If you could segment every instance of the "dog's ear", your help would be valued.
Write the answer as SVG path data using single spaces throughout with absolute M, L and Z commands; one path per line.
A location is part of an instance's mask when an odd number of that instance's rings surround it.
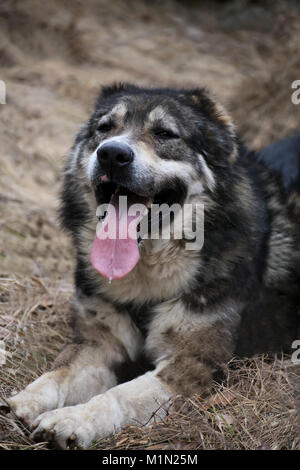
M 138 88 L 133 85 L 129 83 L 127 83 L 119 82 L 121 83 L 114 83 L 110 85 L 105 85 L 101 88 L 100 92 L 97 97 L 95 104 L 95 111 L 97 112 L 101 107 L 104 100 L 108 100 L 112 97 L 116 96 L 121 95 L 127 92 L 132 92 Z
M 196 88 L 198 89 L 188 90 L 187 94 L 193 106 L 200 109 L 211 117 L 216 118 L 226 125 L 233 126 L 233 122 L 231 117 L 226 110 L 207 88 Z
M 125 83 L 121 82 L 122 83 L 114 83 L 110 85 L 107 85 L 103 86 L 98 97 L 99 102 L 102 99 L 108 98 L 113 95 L 123 93 L 127 91 L 133 91 L 136 87 L 133 85 L 129 83 Z
M 186 91 L 185 97 L 189 102 L 189 104 L 199 117 L 205 128 L 206 126 L 206 138 L 209 135 L 214 134 L 214 141 L 219 141 L 220 148 L 228 155 L 229 161 L 234 162 L 237 156 L 236 133 L 234 124 L 231 117 L 223 106 L 211 93 L 210 91 L 205 88 L 198 88 Z

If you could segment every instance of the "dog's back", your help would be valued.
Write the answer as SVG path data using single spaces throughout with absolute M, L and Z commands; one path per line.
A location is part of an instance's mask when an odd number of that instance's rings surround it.
M 300 133 L 281 140 L 270 145 L 261 151 L 258 155 L 258 160 L 264 164 L 273 172 L 278 173 L 281 179 L 282 179 L 283 185 L 287 192 L 294 190 L 300 193 Z
M 300 300 L 299 284 L 300 278 L 300 133 L 291 137 L 272 144 L 257 154 L 242 151 L 242 157 L 248 168 L 254 185 L 257 185 L 262 201 L 265 206 L 266 231 L 265 242 L 262 246 L 260 263 L 264 263 L 262 284 L 253 297 L 253 302 L 249 303 L 243 313 L 236 349 L 236 354 L 243 356 L 250 356 L 257 353 L 282 351 L 290 352 L 300 324 L 299 308 Z

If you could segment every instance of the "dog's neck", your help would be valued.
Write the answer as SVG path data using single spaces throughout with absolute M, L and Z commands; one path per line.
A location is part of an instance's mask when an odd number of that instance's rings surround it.
M 200 266 L 201 262 L 199 252 L 186 250 L 183 245 L 181 240 L 146 240 L 140 251 L 140 259 L 136 266 L 128 275 L 121 279 L 114 280 L 110 283 L 108 280 L 101 279 L 101 291 L 107 296 L 115 301 L 132 302 L 138 304 L 143 304 L 154 300 L 158 302 L 166 300 L 179 295 L 186 290 L 190 282 L 194 277 Z

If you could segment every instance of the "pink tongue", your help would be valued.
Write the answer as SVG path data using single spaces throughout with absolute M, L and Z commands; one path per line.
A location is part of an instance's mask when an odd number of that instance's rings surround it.
M 130 206 L 127 200 L 127 210 L 119 211 L 119 196 L 113 196 L 108 207 L 108 211 L 102 226 L 94 240 L 91 252 L 91 262 L 95 269 L 102 275 L 110 280 L 122 278 L 128 274 L 135 266 L 139 259 L 139 252 L 136 231 L 139 220 L 139 214 L 129 217 L 128 210 Z M 108 237 L 108 231 L 113 229 L 113 236 Z M 130 235 L 128 229 L 130 223 Z

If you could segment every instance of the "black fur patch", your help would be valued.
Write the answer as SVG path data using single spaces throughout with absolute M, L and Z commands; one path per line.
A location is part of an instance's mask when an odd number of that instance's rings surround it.
M 132 361 L 128 358 L 127 362 L 118 363 L 113 366 L 113 370 L 115 374 L 117 379 L 117 383 L 120 384 L 132 380 L 137 377 L 155 368 L 153 364 L 148 359 L 143 353 L 136 361 Z
M 272 171 L 278 174 L 282 179 L 285 190 L 288 192 L 294 189 L 300 192 L 300 134 L 293 135 L 295 136 L 284 139 L 269 146 L 261 151 L 258 156 L 258 160 L 262 162 Z

